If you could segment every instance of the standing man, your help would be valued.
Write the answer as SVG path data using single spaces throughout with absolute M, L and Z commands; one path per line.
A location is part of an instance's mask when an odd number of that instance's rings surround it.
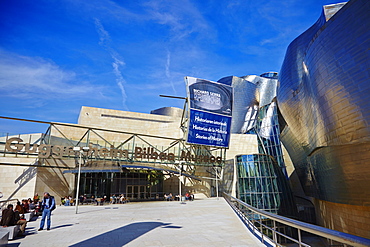
M 44 227 L 45 221 L 46 216 L 47 218 L 47 230 L 50 230 L 51 222 L 51 212 L 55 209 L 56 205 L 55 204 L 55 200 L 53 196 L 51 196 L 47 191 L 46 193 L 45 191 L 44 196 L 42 203 L 42 209 L 43 207 L 42 214 L 42 218 L 40 223 L 40 227 L 38 230 L 38 231 L 42 231 Z

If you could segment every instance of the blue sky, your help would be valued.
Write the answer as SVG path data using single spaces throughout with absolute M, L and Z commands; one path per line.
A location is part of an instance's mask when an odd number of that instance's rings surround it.
M 64 0 L 0 0 L 0 116 L 14 117 L 47 121 L 76 123 L 81 106 L 87 106 L 147 113 L 154 109 L 166 106 L 182 107 L 184 101 L 159 97 L 160 94 L 180 96 L 187 96 L 183 76 L 191 76 L 215 81 L 229 75 L 242 76 L 252 74 L 258 75 L 270 71 L 279 71 L 288 44 L 318 19 L 323 5 L 338 2 L 321 0 L 262 0 L 258 1 L 248 0 L 223 1 L 211 0 L 171 0 L 156 1 Z M 0 132 L 19 133 L 44 132 L 47 126 L 43 125 L 0 120 Z

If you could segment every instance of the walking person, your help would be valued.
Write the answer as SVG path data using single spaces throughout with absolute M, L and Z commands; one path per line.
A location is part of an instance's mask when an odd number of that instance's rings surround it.
M 55 200 L 53 196 L 51 196 L 47 191 L 46 193 L 45 191 L 44 196 L 42 203 L 42 209 L 43 207 L 42 214 L 42 218 L 40 223 L 40 227 L 38 230 L 38 231 L 42 231 L 44 227 L 46 217 L 47 219 L 47 230 L 50 230 L 51 224 L 51 212 L 55 209 L 56 205 L 55 204 Z

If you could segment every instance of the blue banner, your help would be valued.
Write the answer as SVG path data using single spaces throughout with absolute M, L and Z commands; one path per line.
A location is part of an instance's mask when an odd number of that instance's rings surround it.
M 190 105 L 189 116 L 187 142 L 193 144 L 223 147 L 228 147 L 230 136 L 232 108 L 232 86 L 224 84 L 190 77 L 186 77 L 188 93 L 188 97 Z
M 191 110 L 190 114 L 188 130 L 188 137 L 187 141 L 188 143 L 204 145 L 223 147 L 228 147 L 229 141 L 229 137 L 231 122 L 231 117 L 223 116 L 205 112 L 195 110 Z

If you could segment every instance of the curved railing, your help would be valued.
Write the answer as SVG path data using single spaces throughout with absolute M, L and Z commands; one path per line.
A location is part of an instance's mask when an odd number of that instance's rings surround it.
M 368 239 L 345 233 L 337 231 L 311 224 L 267 212 L 256 208 L 240 200 L 225 193 L 222 194 L 227 201 L 234 209 L 251 230 L 258 236 L 262 243 L 271 246 L 282 246 L 278 240 L 284 238 L 301 246 L 310 246 L 309 244 L 302 241 L 302 232 L 306 232 L 336 242 L 335 246 L 370 246 L 370 239 Z M 296 233 L 294 237 L 288 235 L 279 231 L 279 224 L 282 225 L 288 226 L 293 229 L 296 229 Z M 338 243 L 344 244 L 346 245 L 338 245 Z

